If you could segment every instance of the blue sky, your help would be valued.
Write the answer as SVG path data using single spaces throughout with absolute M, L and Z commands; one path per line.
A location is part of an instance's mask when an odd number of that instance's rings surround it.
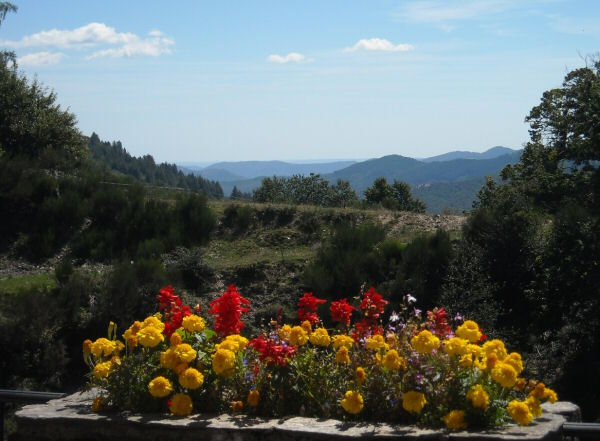
M 104 140 L 120 140 L 133 155 L 151 154 L 161 162 L 213 162 L 221 160 L 241 160 L 346 158 L 351 159 L 377 157 L 389 154 L 423 157 L 458 149 L 482 151 L 499 144 L 519 149 L 529 138 L 524 118 L 546 89 L 559 86 L 567 71 L 585 65 L 585 57 L 600 51 L 600 1 L 535 0 L 317 1 L 160 2 L 156 1 L 15 1 L 19 13 L 8 15 L 0 30 L 0 47 L 16 50 L 21 70 L 56 91 L 59 103 L 77 115 L 82 133 L 97 132 Z

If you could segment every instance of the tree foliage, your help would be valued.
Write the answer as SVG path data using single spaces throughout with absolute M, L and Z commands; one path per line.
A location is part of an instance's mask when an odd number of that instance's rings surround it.
M 404 211 L 409 211 L 421 213 L 425 212 L 426 208 L 425 204 L 421 201 L 412 197 L 410 186 L 404 182 L 395 180 L 391 186 L 384 177 L 380 177 L 375 180 L 372 185 L 365 190 L 365 196 L 366 202 L 370 205 L 379 205 L 389 209 Z

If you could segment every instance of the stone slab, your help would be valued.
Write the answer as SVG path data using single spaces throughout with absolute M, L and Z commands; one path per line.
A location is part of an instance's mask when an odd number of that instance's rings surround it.
M 559 413 L 554 413 L 550 410 L 528 427 L 509 425 L 502 430 L 453 432 L 442 430 L 431 430 L 410 426 L 370 423 L 350 423 L 337 420 L 296 417 L 277 419 L 263 419 L 245 416 L 217 415 L 195 415 L 185 418 L 175 418 L 164 414 L 92 413 L 90 407 L 94 394 L 88 392 L 75 394 L 43 404 L 25 406 L 15 414 L 18 430 L 11 441 L 97 441 L 120 440 L 149 441 L 198 441 L 202 440 L 219 441 L 307 441 L 330 440 L 435 440 L 470 441 L 517 440 L 524 441 L 561 440 L 561 428 L 567 418 Z M 558 406 L 556 410 L 563 411 L 565 406 Z

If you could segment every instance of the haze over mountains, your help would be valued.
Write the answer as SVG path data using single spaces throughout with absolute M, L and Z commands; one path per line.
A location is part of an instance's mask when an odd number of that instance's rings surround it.
M 410 183 L 414 195 L 426 203 L 428 212 L 440 212 L 447 209 L 459 211 L 470 209 L 477 193 L 485 181 L 485 176 L 497 177 L 504 166 L 518 162 L 521 151 L 499 146 L 495 146 L 482 153 L 466 151 L 453 151 L 441 155 L 420 159 L 411 158 L 398 155 L 390 155 L 359 162 L 355 161 L 340 161 L 302 164 L 280 161 L 259 161 L 219 162 L 203 168 L 189 165 L 181 168 L 221 184 L 225 195 L 229 195 L 235 185 L 241 192 L 249 192 L 260 186 L 264 177 L 319 174 L 332 183 L 340 179 L 347 180 L 360 196 L 378 177 L 385 177 L 390 183 L 395 179 Z

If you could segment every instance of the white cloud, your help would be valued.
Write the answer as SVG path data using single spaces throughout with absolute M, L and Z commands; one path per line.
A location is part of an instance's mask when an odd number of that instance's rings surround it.
M 309 61 L 303 54 L 292 52 L 282 56 L 283 55 L 272 54 L 267 57 L 267 61 L 278 64 L 295 63 L 301 63 Z
M 171 48 L 174 44 L 174 40 L 166 36 L 160 31 L 155 29 L 150 31 L 147 37 L 143 38 L 131 32 L 117 32 L 114 28 L 102 23 L 91 23 L 72 30 L 64 30 L 54 29 L 33 34 L 24 37 L 20 40 L 16 41 L 5 40 L 0 42 L 3 45 L 14 48 L 51 47 L 62 49 L 73 49 L 88 50 L 92 48 L 99 48 L 85 58 L 89 60 L 102 57 L 115 57 L 154 56 L 171 53 Z
M 49 52 L 45 51 L 41 52 L 27 54 L 17 59 L 17 64 L 24 67 L 29 66 L 38 66 L 53 65 L 58 63 L 66 57 L 65 53 L 55 52 Z
M 350 47 L 344 49 L 344 52 L 352 52 L 361 50 L 372 51 L 399 52 L 403 52 L 410 51 L 414 50 L 414 46 L 410 44 L 399 44 L 395 45 L 387 39 L 375 38 L 369 39 L 362 39 L 357 42 L 354 46 Z

